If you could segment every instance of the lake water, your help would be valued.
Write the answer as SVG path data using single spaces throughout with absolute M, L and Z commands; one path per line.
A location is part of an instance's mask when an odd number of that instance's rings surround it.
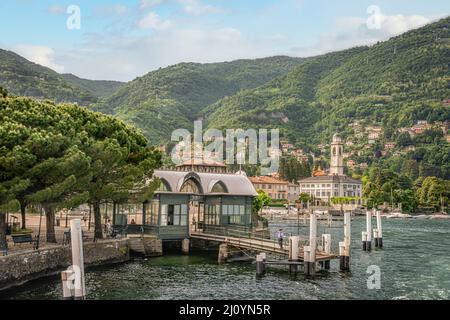
M 365 217 L 355 217 L 352 223 L 352 248 L 351 273 L 346 274 L 339 272 L 338 260 L 333 261 L 329 272 L 321 271 L 312 279 L 306 279 L 301 272 L 294 278 L 290 276 L 287 267 L 269 268 L 266 276 L 261 279 L 255 279 L 255 264 L 239 262 L 222 265 L 217 265 L 217 254 L 195 253 L 188 256 L 173 254 L 162 257 L 140 260 L 118 265 L 89 269 L 86 274 L 86 280 L 88 299 L 294 299 L 450 299 L 450 220 L 395 220 L 383 219 L 384 250 L 373 249 L 370 253 L 361 251 L 361 232 L 365 227 Z M 7 291 L 0 292 L 0 299 L 61 299 L 61 290 L 59 276 L 41 279 Z M 380 266 L 381 274 L 381 289 L 368 289 L 367 284 L 368 277 L 367 268 L 372 265 Z M 309 229 L 294 221 L 271 223 L 273 229 L 281 227 L 287 232 L 307 234 Z M 343 230 L 341 226 L 329 229 L 320 225 L 318 233 L 331 233 L 335 244 L 343 239 Z

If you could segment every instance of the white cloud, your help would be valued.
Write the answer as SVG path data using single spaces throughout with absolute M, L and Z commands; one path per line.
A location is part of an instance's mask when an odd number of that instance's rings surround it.
M 173 23 L 171 20 L 162 20 L 159 16 L 159 15 L 154 12 L 149 12 L 147 15 L 138 22 L 138 27 L 142 29 L 146 29 L 165 30 L 171 27 L 172 27 Z
M 184 7 L 184 11 L 188 14 L 194 15 L 196 16 L 206 14 L 223 12 L 224 11 L 220 8 L 210 5 L 206 5 L 202 4 L 199 0 L 178 0 L 179 3 Z
M 119 15 L 124 15 L 128 13 L 129 11 L 127 7 L 123 5 L 117 4 L 113 4 L 115 5 L 106 5 L 98 6 L 94 8 L 94 14 L 101 16 L 110 17 L 110 16 Z
M 349 17 L 337 19 L 332 31 L 321 34 L 320 38 L 315 45 L 310 46 L 296 47 L 291 49 L 291 53 L 300 56 L 311 56 L 349 48 L 362 45 L 371 45 L 380 41 L 384 41 L 394 36 L 396 36 L 413 29 L 421 27 L 431 22 L 434 18 L 417 15 L 412 15 L 408 16 L 402 15 L 384 15 L 381 11 L 377 17 L 379 22 L 376 28 L 372 27 L 369 28 L 368 20 L 360 17 Z
M 67 7 L 56 5 L 50 7 L 46 10 L 50 13 L 56 15 L 61 15 L 66 14 Z
M 46 46 L 26 45 L 17 45 L 12 49 L 18 54 L 33 62 L 52 69 L 60 73 L 64 72 L 64 66 L 60 65 L 55 62 L 55 51 L 51 48 Z
M 274 43 L 269 40 L 260 43 L 251 41 L 244 36 L 239 30 L 233 28 L 205 29 L 168 29 L 161 33 L 155 33 L 149 36 L 133 38 L 100 34 L 93 34 L 88 37 L 83 45 L 77 51 L 65 52 L 58 52 L 57 62 L 64 61 L 66 72 L 70 72 L 85 78 L 96 79 L 106 79 L 127 81 L 153 70 L 182 62 L 199 62 L 203 63 L 228 61 L 245 58 L 256 58 L 268 56 L 273 54 Z
M 388 16 L 382 14 L 380 15 L 381 25 L 381 31 L 387 35 L 394 36 L 398 35 L 412 29 L 418 28 L 430 23 L 430 19 L 424 16 L 416 15 L 406 16 L 402 15 L 398 15 Z
M 165 0 L 140 0 L 140 5 L 139 5 L 141 9 L 146 8 L 151 8 L 160 4 Z

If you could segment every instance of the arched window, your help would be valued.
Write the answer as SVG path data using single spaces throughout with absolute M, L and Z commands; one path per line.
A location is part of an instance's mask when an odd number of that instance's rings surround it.
M 342 149 L 340 146 L 339 151 L 339 156 L 342 156 Z
M 228 193 L 228 191 L 224 183 L 220 181 L 216 183 L 211 190 L 211 193 Z
M 164 179 L 160 179 L 160 185 L 156 191 L 164 192 L 165 190 L 166 192 L 169 191 L 170 193 L 171 189 L 169 183 Z
M 201 193 L 201 188 L 197 181 L 195 179 L 191 178 L 187 180 L 186 180 L 180 190 L 181 193 L 188 193 L 197 194 Z
M 336 156 L 336 147 L 334 147 L 333 150 L 333 156 Z

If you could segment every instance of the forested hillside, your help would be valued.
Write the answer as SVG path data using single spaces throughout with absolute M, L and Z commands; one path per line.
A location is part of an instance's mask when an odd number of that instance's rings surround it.
M 359 119 L 393 128 L 414 124 L 418 120 L 442 121 L 449 118 L 449 108 L 442 104 L 443 100 L 450 98 L 449 80 L 450 48 L 450 19 L 446 18 L 437 22 L 370 47 L 363 47 L 328 54 L 314 58 L 289 73 L 255 89 L 243 91 L 232 97 L 228 97 L 207 108 L 205 112 L 210 127 L 245 126 L 265 126 L 280 127 L 287 137 L 294 142 L 315 144 L 327 141 L 335 131 L 347 132 L 352 121 Z
M 183 63 L 149 73 L 125 85 L 114 94 L 93 107 L 94 110 L 109 114 L 115 114 L 120 118 L 136 125 L 142 129 L 151 142 L 156 144 L 169 141 L 172 130 L 179 128 L 191 128 L 193 120 L 200 116 L 203 109 L 224 97 L 233 95 L 243 89 L 257 87 L 278 76 L 285 74 L 304 61 L 304 59 L 284 57 L 274 57 L 265 59 L 249 60 L 240 60 L 231 62 L 207 64 Z
M 60 74 L 50 69 L 31 62 L 24 58 L 10 51 L 0 50 L 0 85 L 8 90 L 10 94 L 33 97 L 41 99 L 50 99 L 59 102 L 67 102 L 76 103 L 80 105 L 87 105 L 97 101 L 97 97 L 90 91 L 66 81 Z
M 68 82 L 74 85 L 84 89 L 88 91 L 96 97 L 106 97 L 112 94 L 124 85 L 125 83 L 117 81 L 92 80 L 80 78 L 72 74 L 62 74 L 61 76 Z

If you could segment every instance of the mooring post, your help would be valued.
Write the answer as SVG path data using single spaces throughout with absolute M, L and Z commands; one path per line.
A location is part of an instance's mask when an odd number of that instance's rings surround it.
M 71 231 L 72 257 L 72 269 L 75 274 L 74 293 L 75 300 L 84 300 L 86 296 L 85 282 L 84 263 L 83 242 L 82 238 L 81 219 L 75 219 L 70 221 Z
M 378 234 L 378 229 L 373 229 L 373 233 L 374 243 L 375 248 L 378 248 L 379 247 L 379 243 L 378 239 L 379 241 Z
M 372 237 L 372 213 L 371 211 L 367 211 L 366 214 L 366 231 L 367 235 L 366 250 L 370 252 L 371 251 Z
M 351 245 L 351 212 L 345 212 L 344 215 L 344 270 L 348 271 L 350 268 Z
M 343 242 L 339 242 L 339 251 L 340 269 L 341 271 L 345 271 L 345 243 Z
M 74 274 L 73 270 L 66 270 L 61 273 L 62 286 L 63 300 L 73 300 L 74 296 L 73 288 L 74 288 L 73 274 Z
M 303 247 L 304 255 L 304 271 L 305 275 L 310 275 L 311 273 L 310 266 L 311 268 L 310 259 L 311 247 L 309 246 L 305 246 Z
M 377 211 L 376 214 L 377 223 L 378 237 L 378 247 L 381 248 L 383 247 L 383 243 L 382 228 L 381 211 Z
M 227 261 L 229 252 L 228 251 L 228 245 L 225 243 L 221 243 L 219 247 L 218 262 L 220 264 L 224 263 Z
M 308 260 L 306 260 L 306 250 L 305 253 L 305 259 L 304 261 L 306 274 L 311 276 L 315 274 L 316 254 L 316 248 L 317 226 L 317 217 L 316 215 L 313 211 L 310 215 L 310 228 L 309 247 Z
M 322 237 L 322 244 L 324 252 L 328 255 L 331 255 L 331 234 L 323 234 Z M 325 270 L 329 270 L 330 268 L 330 260 L 325 260 L 323 263 L 323 267 Z
M 294 262 L 298 262 L 299 260 L 299 236 L 291 236 L 289 239 L 289 261 Z M 297 273 L 298 268 L 298 264 L 291 264 L 289 265 L 290 271 L 290 273 Z
M 259 278 L 263 276 L 264 272 L 264 265 L 263 256 L 260 254 L 259 253 L 256 257 L 256 274 L 257 278 Z
M 266 272 L 266 265 L 267 257 L 266 253 L 262 253 L 259 255 L 261 255 L 263 263 L 262 265 L 263 269 L 263 274 L 267 273 Z
M 362 249 L 363 251 L 367 251 L 367 233 L 368 232 L 364 231 L 362 233 Z
M 182 253 L 186 255 L 189 254 L 190 248 L 190 241 L 189 239 L 186 239 L 182 240 Z

